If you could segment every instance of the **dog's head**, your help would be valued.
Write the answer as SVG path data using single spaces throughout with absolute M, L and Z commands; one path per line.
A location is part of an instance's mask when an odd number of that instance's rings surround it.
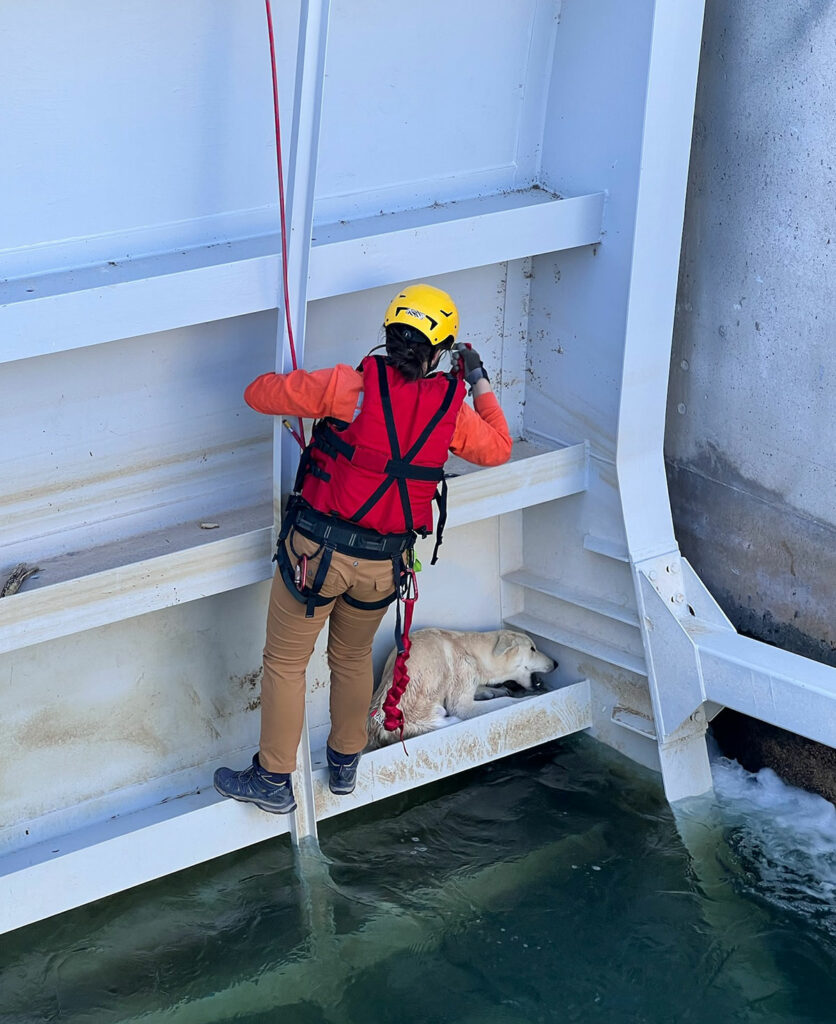
M 502 629 L 497 635 L 497 639 L 492 654 L 499 664 L 502 679 L 513 681 L 526 689 L 532 689 L 536 684 L 534 677 L 536 673 L 549 673 L 555 669 L 556 662 L 538 650 L 527 634 Z

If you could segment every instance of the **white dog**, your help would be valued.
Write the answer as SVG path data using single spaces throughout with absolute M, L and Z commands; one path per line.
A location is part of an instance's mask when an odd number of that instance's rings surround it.
M 410 655 L 407 664 L 410 680 L 400 703 L 405 722 L 404 737 L 416 736 L 442 727 L 450 716 L 465 720 L 479 713 L 475 702 L 499 696 L 521 694 L 535 688 L 534 673 L 549 673 L 557 666 L 552 659 L 538 651 L 527 635 L 509 630 L 486 632 L 459 632 L 435 628 L 425 628 L 412 635 Z M 399 740 L 400 732 L 387 732 L 384 728 L 383 704 L 390 686 L 397 652 L 393 649 L 386 663 L 379 686 L 372 699 L 369 727 L 370 745 L 373 749 Z

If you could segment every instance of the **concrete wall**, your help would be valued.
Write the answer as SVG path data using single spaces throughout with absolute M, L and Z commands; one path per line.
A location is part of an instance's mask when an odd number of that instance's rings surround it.
M 836 118 L 836 2 L 827 0 L 707 0 L 670 380 L 666 454 L 674 518 L 679 544 L 740 631 L 825 662 L 836 665 L 834 585 L 836 578 L 836 344 L 836 203 L 834 133 Z

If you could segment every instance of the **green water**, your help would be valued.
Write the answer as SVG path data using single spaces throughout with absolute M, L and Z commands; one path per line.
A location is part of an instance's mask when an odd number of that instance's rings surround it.
M 123 1022 L 341 1024 L 569 1022 L 711 1022 L 836 1022 L 836 829 L 830 804 L 788 789 L 768 774 L 755 779 L 723 761 L 717 768 L 718 802 L 697 804 L 678 822 L 664 801 L 656 779 L 584 737 L 575 737 L 327 822 L 320 837 L 328 868 L 313 866 L 303 886 L 285 837 L 0 938 L 0 1022 Z

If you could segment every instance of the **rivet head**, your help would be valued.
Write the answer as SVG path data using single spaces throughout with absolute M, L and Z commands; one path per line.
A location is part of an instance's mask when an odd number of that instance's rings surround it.
M 680 604 L 684 602 L 684 594 L 681 593 L 677 593 L 674 598 L 675 603 Z
M 649 572 L 649 579 L 654 582 L 657 578 L 657 573 L 654 569 Z

